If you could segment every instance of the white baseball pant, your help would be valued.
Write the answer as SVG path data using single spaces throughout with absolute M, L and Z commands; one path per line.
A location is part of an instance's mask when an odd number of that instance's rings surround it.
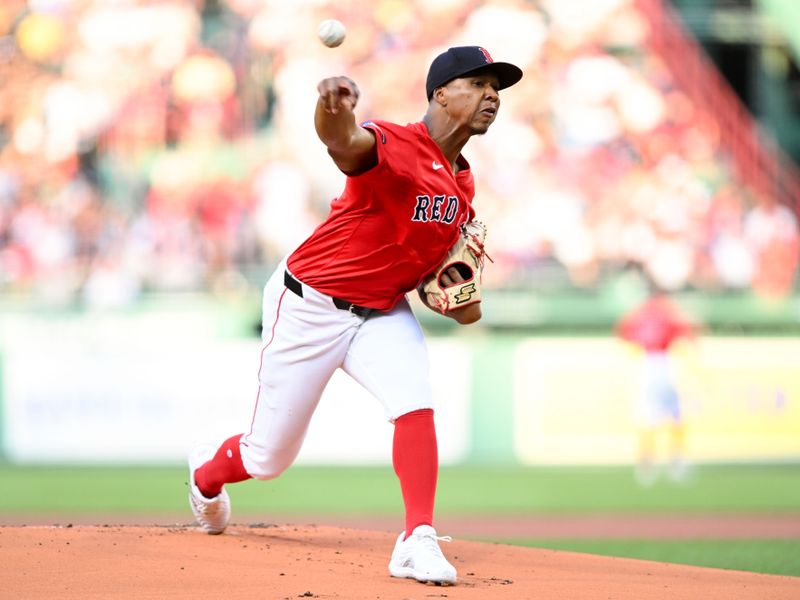
M 647 352 L 643 358 L 640 393 L 637 399 L 637 409 L 636 413 L 638 425 L 649 428 L 659 426 L 667 423 L 680 421 L 681 417 L 680 401 L 675 377 L 672 370 L 669 357 L 667 352 Z
M 428 355 L 423 332 L 406 299 L 402 299 L 391 311 L 374 313 L 365 318 L 335 307 L 332 298 L 302 284 L 303 298 L 284 287 L 285 260 L 276 269 L 264 288 L 262 321 L 263 327 L 263 343 L 259 373 L 259 390 L 250 430 L 242 436 L 240 447 L 243 464 L 248 474 L 257 479 L 274 479 L 291 465 L 299 452 L 311 419 L 326 385 L 336 369 L 341 368 L 374 395 L 383 405 L 387 418 L 391 421 L 408 412 L 433 407 L 429 375 Z

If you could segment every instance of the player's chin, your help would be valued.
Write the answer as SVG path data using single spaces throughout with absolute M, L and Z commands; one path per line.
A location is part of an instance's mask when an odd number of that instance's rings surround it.
M 477 121 L 472 124 L 471 129 L 471 135 L 481 135 L 486 134 L 493 120 L 488 122 L 484 121 Z

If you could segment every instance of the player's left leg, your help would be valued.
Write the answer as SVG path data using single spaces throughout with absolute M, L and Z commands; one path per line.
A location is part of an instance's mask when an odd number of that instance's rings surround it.
M 685 429 L 678 391 L 674 381 L 670 380 L 665 389 L 663 398 L 665 422 L 667 430 L 669 449 L 669 476 L 675 482 L 682 482 L 686 480 L 689 471 L 686 456 L 686 440 Z
M 382 402 L 387 419 L 395 423 L 393 446 L 393 463 L 400 482 L 406 508 L 406 533 L 410 534 L 418 524 L 432 525 L 434 500 L 438 470 L 438 452 L 433 415 L 433 401 L 430 387 L 428 354 L 421 328 L 406 302 L 402 301 L 391 313 L 370 317 L 361 326 L 352 341 L 342 368 Z
M 389 567 L 391 575 L 441 583 L 456 583 L 456 569 L 443 557 L 437 540 L 450 539 L 438 537 L 432 525 L 438 470 L 438 451 L 433 414 L 433 404 L 429 378 L 429 361 L 423 333 L 407 302 L 402 301 L 392 312 L 368 318 L 352 341 L 343 368 L 381 401 L 388 417 L 395 425 L 393 444 L 393 466 L 400 482 L 406 512 L 404 532 L 398 537 Z
M 669 477 L 675 482 L 684 482 L 689 474 L 689 466 L 687 462 L 685 451 L 685 430 L 683 425 L 680 421 L 676 421 L 669 424 L 670 452 Z
M 658 468 L 656 457 L 657 428 L 653 426 L 648 425 L 639 427 L 637 453 L 635 468 L 635 477 L 637 482 L 641 485 L 646 487 L 653 485 L 658 477 Z
M 636 420 L 639 431 L 638 450 L 638 457 L 635 474 L 638 483 L 644 486 L 652 486 L 660 476 L 661 464 L 659 449 L 659 441 L 664 432 L 665 418 L 665 394 L 668 389 L 669 373 L 667 358 L 665 352 L 648 352 L 644 357 L 641 376 L 641 388 L 637 403 Z
M 405 539 L 420 525 L 432 526 L 435 496 L 438 474 L 438 447 L 432 409 L 419 409 L 396 418 L 393 441 L 393 466 L 400 483 L 406 512 L 405 519 Z

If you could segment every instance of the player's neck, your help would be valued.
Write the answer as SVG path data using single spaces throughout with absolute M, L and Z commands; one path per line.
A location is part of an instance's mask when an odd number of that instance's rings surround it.
M 427 129 L 430 136 L 433 140 L 440 148 L 445 157 L 451 165 L 453 172 L 457 172 L 458 168 L 456 161 L 462 150 L 471 136 L 471 132 L 465 132 L 463 127 L 459 126 L 454 123 L 433 118 L 431 114 L 426 114 L 423 118 L 423 122 Z

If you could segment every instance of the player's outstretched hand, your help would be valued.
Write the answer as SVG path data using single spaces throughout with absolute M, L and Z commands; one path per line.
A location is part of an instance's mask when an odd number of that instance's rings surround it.
M 341 109 L 345 109 L 351 112 L 355 109 L 360 93 L 357 85 L 353 80 L 345 76 L 339 76 L 323 79 L 317 86 L 321 102 L 326 112 L 333 114 L 337 114 Z

